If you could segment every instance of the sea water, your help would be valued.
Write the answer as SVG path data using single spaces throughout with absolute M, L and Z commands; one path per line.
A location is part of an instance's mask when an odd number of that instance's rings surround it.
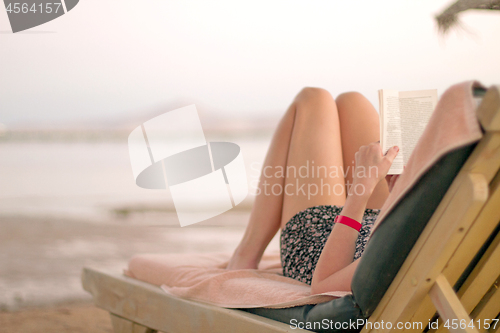
M 67 217 L 94 222 L 104 221 L 112 217 L 113 212 L 127 210 L 127 207 L 153 207 L 160 210 L 173 207 L 169 191 L 144 189 L 136 186 L 132 171 L 126 142 L 0 142 L 0 216 Z M 268 138 L 246 139 L 236 139 L 230 140 L 240 145 L 246 168 L 249 185 L 258 175 L 257 167 L 262 164 L 269 142 Z

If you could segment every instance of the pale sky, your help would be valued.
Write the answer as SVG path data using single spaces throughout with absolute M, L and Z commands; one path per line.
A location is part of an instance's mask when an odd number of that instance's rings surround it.
M 343 91 L 356 90 L 364 94 L 377 106 L 377 90 L 382 88 L 403 90 L 436 89 L 441 93 L 452 84 L 471 79 L 478 79 L 487 85 L 500 84 L 500 12 L 470 11 L 460 17 L 470 32 L 453 31 L 446 37 L 437 36 L 434 16 L 452 2 L 438 0 L 343 1 L 327 0 L 305 1 L 187 1 L 183 0 L 169 1 L 82 0 L 73 10 L 55 20 L 21 33 L 12 34 L 4 6 L 0 8 L 0 122 L 8 126 L 23 123 L 60 123 L 98 119 L 102 117 L 118 119 L 180 100 L 204 104 L 219 115 L 229 114 L 243 118 L 272 113 L 277 115 L 283 112 L 300 89 L 305 86 L 323 87 L 336 96 Z

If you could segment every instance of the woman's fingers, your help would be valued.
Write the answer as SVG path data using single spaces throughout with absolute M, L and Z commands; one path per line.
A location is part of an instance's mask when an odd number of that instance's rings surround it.
M 395 146 L 394 146 L 388 150 L 385 156 L 391 163 L 391 165 L 397 155 L 399 151 L 399 147 Z
M 361 146 L 359 150 L 355 155 L 356 167 L 356 171 L 354 175 L 354 182 L 363 184 L 371 189 L 375 188 L 379 181 L 385 177 L 394 159 L 398 153 L 399 149 L 398 147 L 391 148 L 384 157 L 380 144 L 381 143 L 375 142 L 365 146 Z M 376 172 L 372 172 L 374 166 L 377 171 Z

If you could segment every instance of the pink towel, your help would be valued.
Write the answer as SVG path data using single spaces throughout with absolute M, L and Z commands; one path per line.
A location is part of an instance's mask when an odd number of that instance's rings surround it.
M 311 296 L 309 285 L 281 275 L 281 263 L 278 255 L 265 255 L 258 270 L 244 270 L 228 271 L 224 269 L 229 261 L 229 254 L 164 254 L 160 255 L 140 255 L 133 257 L 129 263 L 129 269 L 125 274 L 161 287 L 168 293 L 178 296 L 224 307 L 235 308 L 265 307 L 280 308 L 319 303 L 350 294 L 346 292 L 334 292 Z M 452 86 L 442 96 L 431 118 L 404 171 L 383 207 L 374 227 L 384 222 L 384 218 L 427 170 L 439 159 L 447 153 L 457 148 L 467 145 L 480 139 L 482 135 L 475 113 L 475 104 L 472 94 L 472 87 L 479 84 L 471 81 Z
M 215 253 L 208 254 L 148 254 L 135 256 L 130 260 L 128 269 L 125 274 L 143 281 L 159 286 L 168 293 L 177 296 L 223 307 L 232 308 L 247 308 L 258 307 L 281 308 L 320 303 L 350 294 L 349 292 L 334 292 L 311 296 L 309 285 L 287 277 L 283 277 L 279 255 L 264 255 L 258 270 L 225 270 L 231 254 Z

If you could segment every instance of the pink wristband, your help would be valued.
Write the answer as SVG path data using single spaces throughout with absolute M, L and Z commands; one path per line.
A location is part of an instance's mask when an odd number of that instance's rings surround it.
M 337 215 L 334 220 L 335 223 L 338 223 L 343 224 L 352 228 L 359 232 L 362 226 L 363 225 L 359 222 L 351 218 L 345 216 L 339 215 Z

